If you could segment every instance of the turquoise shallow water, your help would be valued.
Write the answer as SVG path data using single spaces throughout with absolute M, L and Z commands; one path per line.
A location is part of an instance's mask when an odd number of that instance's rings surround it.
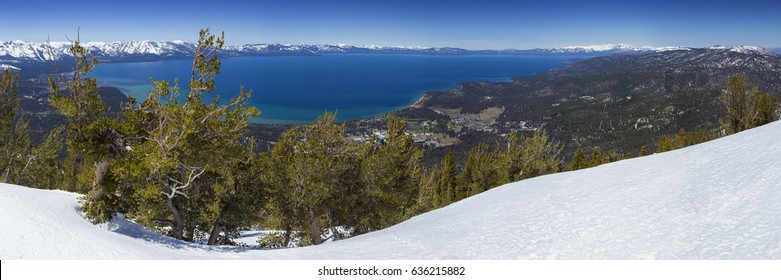
M 338 110 L 339 119 L 344 120 L 381 115 L 413 104 L 423 93 L 431 91 L 444 91 L 455 87 L 456 83 L 481 80 L 506 81 L 511 77 L 529 75 L 563 65 L 570 57 L 504 56 L 434 56 L 367 54 L 344 54 L 300 57 L 285 56 L 275 57 L 238 57 L 223 60 L 222 72 L 217 78 L 217 93 L 225 100 L 236 95 L 241 87 L 253 90 L 252 103 L 260 109 L 262 114 L 252 122 L 288 124 L 310 122 L 327 110 L 331 111 Z M 156 62 L 100 64 L 92 74 L 100 83 L 115 86 L 140 100 L 145 99 L 150 89 L 150 77 L 156 80 L 172 80 L 177 77 L 184 83 L 189 76 L 192 60 L 173 60 Z

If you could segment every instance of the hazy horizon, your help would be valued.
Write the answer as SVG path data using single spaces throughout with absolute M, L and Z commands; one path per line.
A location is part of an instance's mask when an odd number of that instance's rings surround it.
M 198 29 L 209 27 L 214 33 L 225 31 L 227 45 L 258 43 L 373 45 L 392 46 L 456 47 L 473 50 L 492 49 L 525 49 L 608 44 L 626 44 L 637 47 L 646 46 L 662 47 L 671 46 L 706 47 L 716 45 L 753 45 L 769 48 L 781 47 L 781 37 L 772 36 L 781 22 L 776 12 L 781 11 L 781 3 L 743 1 L 739 5 L 726 1 L 659 1 L 640 3 L 614 1 L 522 3 L 518 1 L 393 1 L 388 3 L 377 1 L 256 1 L 252 3 L 230 0 L 218 2 L 195 0 L 185 4 L 146 0 L 127 2 L 110 2 L 90 0 L 58 1 L 42 1 L 5 3 L 3 18 L 14 26 L 0 30 L 0 41 L 20 40 L 42 42 L 47 40 L 60 41 L 75 37 L 80 28 L 81 41 L 196 41 Z

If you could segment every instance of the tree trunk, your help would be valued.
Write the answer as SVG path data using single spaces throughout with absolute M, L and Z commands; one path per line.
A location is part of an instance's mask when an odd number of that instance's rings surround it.
M 231 196 L 227 202 L 222 208 L 210 231 L 209 239 L 207 245 L 215 245 L 216 243 L 222 228 L 224 228 L 223 222 L 225 213 L 229 211 L 234 205 L 236 200 L 235 196 Z
M 285 230 L 284 239 L 284 244 L 283 242 L 285 248 L 289 247 L 290 242 L 292 233 L 292 229 L 291 227 L 287 227 Z
M 105 194 L 102 187 L 104 183 L 106 174 L 108 169 L 109 163 L 106 159 L 96 163 L 95 176 L 93 183 L 92 190 L 90 195 L 89 202 L 93 202 L 101 200 L 105 197 Z
M 333 241 L 340 240 L 343 238 L 337 230 L 333 223 L 333 220 L 330 208 L 328 208 L 327 211 L 327 215 L 329 223 L 329 229 L 331 230 L 331 234 L 332 234 L 331 238 Z
M 310 236 L 312 239 L 313 244 L 316 245 L 322 244 L 321 231 L 320 226 L 317 224 L 313 210 L 310 207 L 308 214 L 308 220 Z
M 183 240 L 184 224 L 183 218 L 177 206 L 172 199 L 167 199 L 167 205 L 169 209 L 172 213 L 174 217 L 174 222 L 172 228 L 173 232 L 172 234 L 175 239 Z
M 185 220 L 185 224 L 183 227 L 183 240 L 191 242 L 195 240 L 195 233 L 196 227 L 190 223 L 187 223 Z
M 212 226 L 207 244 L 208 245 L 215 245 L 218 240 L 218 238 L 222 228 L 222 213 L 217 219 Z

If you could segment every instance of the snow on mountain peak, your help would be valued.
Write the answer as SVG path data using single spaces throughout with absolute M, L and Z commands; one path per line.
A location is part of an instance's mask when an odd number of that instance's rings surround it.
M 570 51 L 576 51 L 597 52 L 601 52 L 619 50 L 631 50 L 636 49 L 631 46 L 626 44 L 600 44 L 596 45 L 571 46 L 567 46 L 554 48 L 555 50 Z
M 194 50 L 194 44 L 182 41 L 163 42 L 145 41 L 130 41 L 128 42 L 116 41 L 108 43 L 104 42 L 87 42 L 81 43 L 89 50 L 92 55 L 99 56 L 104 56 L 121 57 L 135 55 L 165 55 L 188 54 Z M 39 61 L 54 59 L 60 59 L 69 56 L 69 49 L 72 43 L 59 41 L 41 43 L 37 42 L 32 42 L 17 40 L 0 43 L 0 57 L 4 57 L 16 59 Z
M 0 64 L 0 69 L 4 70 L 8 69 L 18 71 L 21 69 L 19 68 L 11 65 L 5 64 Z
M 551 49 L 555 52 L 625 52 L 655 52 L 677 50 L 688 50 L 691 48 L 683 47 L 674 47 L 670 46 L 660 47 L 646 46 L 636 47 L 626 44 L 600 44 L 598 45 L 570 46 L 560 47 Z
M 226 46 L 223 50 L 227 52 L 228 56 L 276 55 L 310 55 L 334 53 L 390 53 L 413 54 L 514 54 L 551 55 L 551 54 L 582 55 L 592 56 L 597 55 L 630 54 L 636 54 L 677 50 L 691 50 L 685 47 L 658 47 L 646 46 L 636 47 L 626 44 L 608 44 L 569 46 L 545 49 L 492 51 L 488 50 L 482 50 L 473 51 L 450 47 L 435 48 L 420 46 L 391 46 L 369 45 L 354 46 L 343 44 L 319 44 L 315 45 L 295 44 L 248 44 L 233 46 Z M 96 56 L 100 59 L 114 62 L 142 60 L 157 60 L 191 56 L 196 47 L 193 43 L 181 40 L 167 41 L 157 41 L 144 40 L 140 41 L 88 42 L 81 43 L 89 49 L 91 55 Z M 41 43 L 16 40 L 0 42 L 0 61 L 7 63 L 26 62 L 41 62 L 52 59 L 61 59 L 69 56 L 69 49 L 72 42 L 53 42 Z M 726 47 L 722 46 L 715 46 L 708 49 L 719 50 L 727 50 L 740 53 L 768 55 L 772 53 L 762 48 L 754 46 Z
M 707 49 L 714 50 L 728 50 L 734 52 L 745 54 L 760 54 L 764 55 L 773 53 L 761 47 L 755 46 L 746 45 L 742 46 L 729 46 L 715 45 Z

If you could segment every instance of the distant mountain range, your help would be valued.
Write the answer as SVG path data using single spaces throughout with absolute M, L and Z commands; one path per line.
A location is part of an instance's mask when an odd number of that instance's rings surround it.
M 541 48 L 525 50 L 470 50 L 458 48 L 439 48 L 396 46 L 377 46 L 373 45 L 355 46 L 340 44 L 335 45 L 325 44 L 308 45 L 300 44 L 247 44 L 235 46 L 227 46 L 222 51 L 223 55 L 228 57 L 247 56 L 308 56 L 326 54 L 405 54 L 428 55 L 572 55 L 589 57 L 622 54 L 639 54 L 672 50 L 690 49 L 683 47 L 634 47 L 622 44 L 615 45 L 611 44 L 586 46 L 571 46 L 545 49 Z M 88 42 L 83 44 L 90 49 L 91 55 L 95 56 L 103 62 L 157 61 L 162 60 L 188 58 L 194 53 L 195 47 L 194 43 L 183 41 L 133 41 L 129 42 Z M 59 60 L 67 58 L 71 42 L 54 42 L 48 43 L 21 41 L 12 41 L 0 42 L 0 63 L 10 66 L 16 67 L 48 61 L 52 58 Z M 736 47 L 735 51 L 751 50 L 766 51 L 758 47 Z

